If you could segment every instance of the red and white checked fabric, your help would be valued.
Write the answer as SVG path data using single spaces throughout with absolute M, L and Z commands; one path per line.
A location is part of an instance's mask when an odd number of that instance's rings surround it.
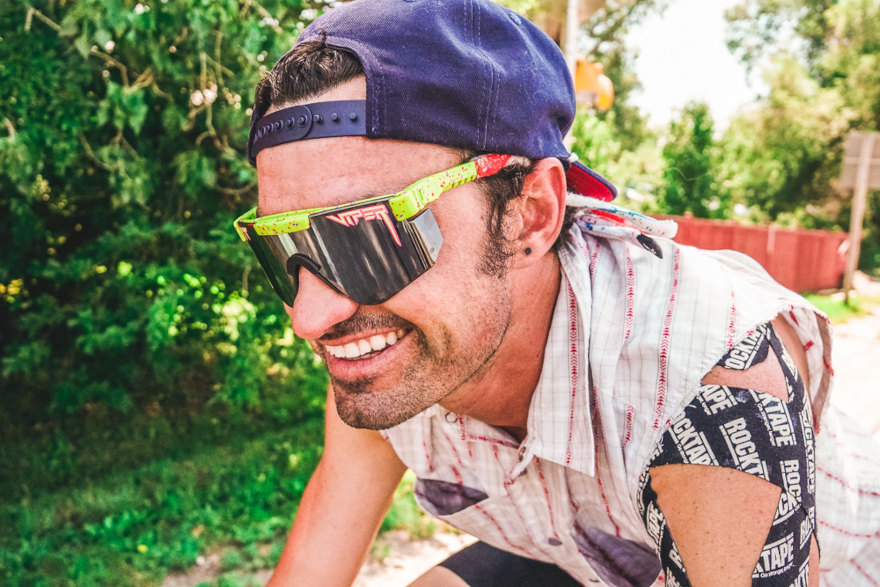
M 474 489 L 488 497 L 439 518 L 497 547 L 558 565 L 584 584 L 631 585 L 662 585 L 662 579 L 652 575 L 653 543 L 639 516 L 636 502 L 640 478 L 657 443 L 671 421 L 696 396 L 702 378 L 734 344 L 755 328 L 782 313 L 803 342 L 808 361 L 816 426 L 818 539 L 820 547 L 823 586 L 880 586 L 880 447 L 826 404 L 831 383 L 830 329 L 826 318 L 802 298 L 775 283 L 755 261 L 738 253 L 700 250 L 657 238 L 664 255 L 661 260 L 631 243 L 587 235 L 574 226 L 560 255 L 563 274 L 546 346 L 541 377 L 532 399 L 526 439 L 520 444 L 503 431 L 435 405 L 407 422 L 383 432 L 403 461 L 417 474 L 416 497 L 428 512 L 437 508 L 426 500 L 426 484 L 444 482 Z M 648 568 L 648 579 L 634 571 Z

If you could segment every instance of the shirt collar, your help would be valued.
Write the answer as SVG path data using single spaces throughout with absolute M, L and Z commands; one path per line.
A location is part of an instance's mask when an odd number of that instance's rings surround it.
M 581 288 L 569 281 L 564 262 L 559 292 L 554 309 L 547 341 L 541 375 L 531 401 L 528 420 L 528 434 L 520 449 L 520 462 L 512 472 L 515 475 L 522 471 L 534 457 L 553 462 L 591 476 L 595 473 L 595 451 L 590 409 L 588 375 L 586 362 L 588 338 L 582 308 L 576 290 Z

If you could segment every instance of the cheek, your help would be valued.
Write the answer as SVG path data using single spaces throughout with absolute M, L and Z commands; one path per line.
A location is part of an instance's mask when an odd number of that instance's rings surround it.
M 402 293 L 406 293 L 409 301 L 427 313 L 441 309 L 448 312 L 459 312 L 461 306 L 471 304 L 489 284 L 483 282 L 484 276 L 477 269 L 483 252 L 486 235 L 486 222 L 483 214 L 485 207 L 483 199 L 474 186 L 464 186 L 442 196 L 445 200 L 438 201 L 432 209 L 443 236 L 443 243 L 435 265 Z
M 475 186 L 468 185 L 443 195 L 449 198 L 440 202 L 432 209 L 444 239 L 435 269 L 447 270 L 465 267 L 476 267 L 486 239 L 487 208 L 485 200 Z

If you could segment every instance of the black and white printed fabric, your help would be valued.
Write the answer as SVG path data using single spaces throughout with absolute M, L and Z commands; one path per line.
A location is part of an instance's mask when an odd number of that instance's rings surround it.
M 795 366 L 769 322 L 736 345 L 718 362 L 718 366 L 730 369 L 744 370 L 765 360 L 771 348 L 779 360 L 788 387 L 789 401 L 785 402 L 771 395 L 756 390 L 718 385 L 703 385 L 698 395 L 671 424 L 656 448 L 648 468 L 672 464 L 697 464 L 733 468 L 762 478 L 780 487 L 782 492 L 770 531 L 753 574 L 753 585 L 765 587 L 807 587 L 810 541 L 816 524 L 814 499 L 816 483 L 812 413 L 808 396 Z M 650 474 L 646 470 L 639 505 L 641 515 L 663 565 L 667 587 L 690 586 L 687 574 L 664 517 L 657 504 L 657 496 L 651 486 Z

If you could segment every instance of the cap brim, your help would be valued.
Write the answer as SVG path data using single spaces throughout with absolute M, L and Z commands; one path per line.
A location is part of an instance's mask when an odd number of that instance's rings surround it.
M 595 198 L 605 202 L 610 202 L 617 196 L 617 189 L 606 179 L 594 171 L 579 162 L 572 162 L 566 174 L 567 185 L 569 191 L 582 195 Z

